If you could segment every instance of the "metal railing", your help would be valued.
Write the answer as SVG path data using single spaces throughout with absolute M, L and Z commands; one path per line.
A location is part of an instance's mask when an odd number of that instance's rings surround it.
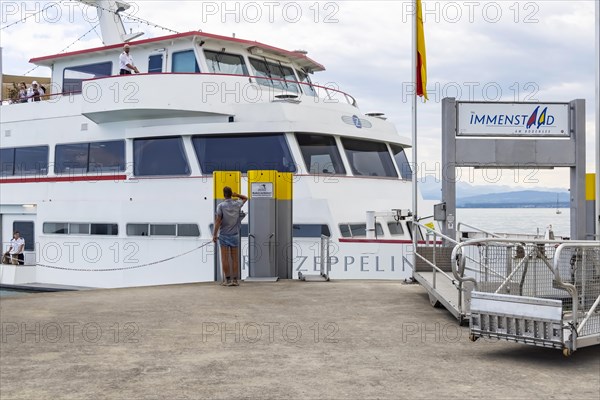
M 571 301 L 573 321 L 576 327 L 578 336 L 583 336 L 600 333 L 600 313 L 599 309 L 600 299 L 600 242 L 591 242 L 570 242 L 559 245 L 556 250 L 554 258 L 553 267 L 556 281 L 571 295 Z
M 570 322 L 580 336 L 600 333 L 600 242 L 582 241 L 530 240 L 526 241 L 513 239 L 488 238 L 463 242 L 454 248 L 452 254 L 452 275 L 459 283 L 472 282 L 476 291 L 489 293 L 557 300 L 562 301 L 564 319 Z
M 320 275 L 326 278 L 330 277 L 331 266 L 330 247 L 330 237 L 325 235 L 321 235 L 320 248 Z

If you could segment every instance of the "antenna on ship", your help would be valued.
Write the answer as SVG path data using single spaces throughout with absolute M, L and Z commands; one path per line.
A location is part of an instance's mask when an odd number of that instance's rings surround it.
M 124 42 L 128 42 L 144 34 L 144 32 L 126 33 L 126 32 L 120 13 L 129 9 L 131 5 L 124 1 L 102 0 L 77 0 L 80 2 L 87 5 L 92 6 L 97 8 L 98 16 L 104 45 L 108 45 L 119 44 Z

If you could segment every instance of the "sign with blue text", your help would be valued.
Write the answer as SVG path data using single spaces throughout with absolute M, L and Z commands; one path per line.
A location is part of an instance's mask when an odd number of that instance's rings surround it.
M 485 103 L 459 102 L 457 119 L 457 136 L 480 136 L 489 137 L 498 136 L 513 137 L 517 136 L 530 137 L 569 137 L 569 103 L 503 103 L 489 102 Z

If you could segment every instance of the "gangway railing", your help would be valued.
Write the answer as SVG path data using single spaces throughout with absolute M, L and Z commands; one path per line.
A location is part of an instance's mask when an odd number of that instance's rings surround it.
M 410 264 L 412 268 L 413 272 L 412 278 L 426 289 L 428 293 L 430 302 L 434 306 L 442 305 L 446 308 L 456 317 L 462 321 L 462 311 L 464 301 L 463 294 L 465 287 L 462 282 L 456 280 L 451 274 L 451 260 L 450 252 L 454 246 L 460 244 L 455 239 L 434 230 L 418 222 L 413 222 L 419 227 L 425 230 L 425 246 L 417 246 L 415 253 L 415 265 Z
M 522 240 L 495 238 L 466 241 L 458 245 L 452 251 L 452 275 L 457 282 L 472 284 L 473 289 L 462 313 L 464 317 L 469 319 L 472 340 L 482 337 L 496 338 L 547 347 L 562 348 L 565 355 L 570 354 L 578 348 L 600 343 L 600 242 L 586 241 Z
M 477 232 L 483 233 L 483 234 L 487 235 L 487 237 L 497 238 L 501 238 L 501 236 L 495 233 L 467 224 L 463 222 L 459 222 L 457 225 L 457 231 L 462 233 L 462 227 L 466 227 L 474 230 Z

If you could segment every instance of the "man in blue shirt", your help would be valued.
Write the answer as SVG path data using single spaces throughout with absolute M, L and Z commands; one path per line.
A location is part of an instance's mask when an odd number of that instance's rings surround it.
M 225 200 L 217 206 L 215 223 L 214 225 L 213 240 L 216 244 L 218 238 L 221 250 L 221 257 L 224 281 L 221 285 L 232 286 L 238 286 L 239 256 L 239 235 L 241 223 L 240 213 L 242 207 L 248 199 L 246 196 L 232 192 L 231 187 L 224 187 L 223 191 Z M 234 201 L 233 196 L 239 199 Z

